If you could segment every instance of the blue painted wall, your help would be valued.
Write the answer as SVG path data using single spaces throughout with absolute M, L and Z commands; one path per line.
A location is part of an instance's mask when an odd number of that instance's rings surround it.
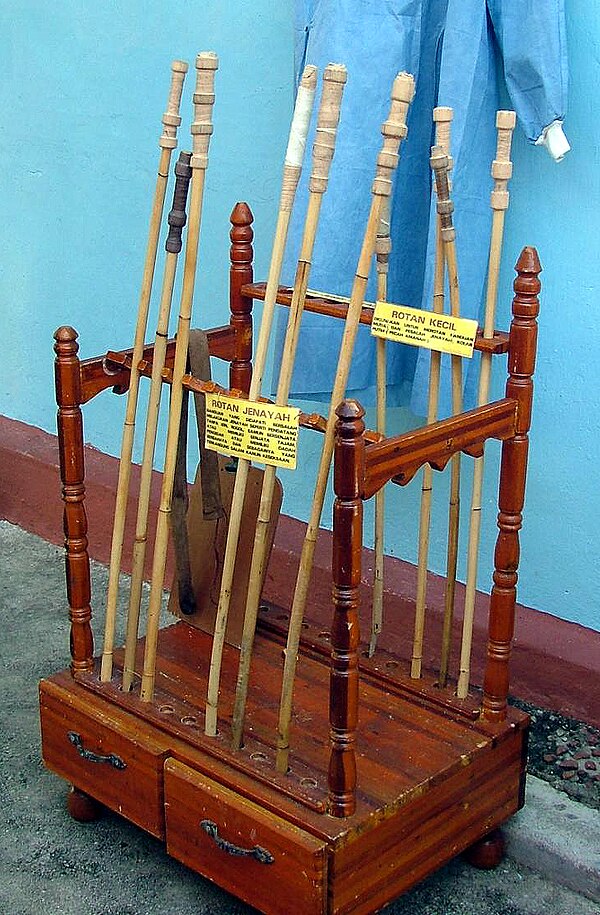
M 172 57 L 193 61 L 198 50 L 215 49 L 221 60 L 207 191 L 195 322 L 215 325 L 226 320 L 228 216 L 234 201 L 245 198 L 254 206 L 257 233 L 257 275 L 265 277 L 274 222 L 282 158 L 292 102 L 292 9 L 277 0 L 230 3 L 219 0 L 166 4 L 150 0 L 123 3 L 64 0 L 58 4 L 4 1 L 0 15 L 3 50 L 0 66 L 0 134 L 2 223 L 0 227 L 0 305 L 5 346 L 0 384 L 0 413 L 54 432 L 51 337 L 57 324 L 71 323 L 80 331 L 83 356 L 131 344 L 158 152 L 157 142 Z M 599 381 L 597 304 L 600 288 L 598 232 L 600 205 L 600 69 L 600 9 L 582 0 L 568 3 L 568 34 L 571 57 L 571 101 L 565 128 L 574 149 L 560 165 L 516 135 L 498 325 L 507 326 L 514 263 L 523 244 L 536 244 L 544 267 L 540 344 L 519 593 L 521 602 L 599 630 L 600 604 L 594 575 L 600 534 L 600 496 L 597 391 Z M 88 437 L 99 449 L 119 453 L 123 401 L 104 397 L 86 409 Z M 386 550 L 414 560 L 414 538 L 407 521 L 418 504 L 418 491 L 393 489 Z M 306 488 L 314 475 L 315 459 L 303 461 L 303 472 L 285 476 L 287 513 L 307 516 Z M 480 587 L 489 588 L 491 550 L 495 533 L 495 493 L 491 484 L 486 491 Z M 432 557 L 437 568 L 443 568 L 445 509 L 443 483 L 437 484 Z M 183 110 L 182 147 L 190 119 L 193 76 L 189 74 Z M 411 418 L 396 410 L 390 421 L 402 429 Z M 490 446 L 487 463 L 491 471 L 497 462 L 498 449 Z M 316 443 L 303 434 L 303 447 L 316 453 Z M 496 394 L 502 390 L 502 371 L 496 373 Z

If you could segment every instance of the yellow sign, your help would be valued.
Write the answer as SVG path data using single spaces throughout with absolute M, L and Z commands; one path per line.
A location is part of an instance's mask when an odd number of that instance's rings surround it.
M 300 409 L 291 407 L 256 402 L 206 393 L 206 446 L 210 449 L 229 455 L 292 469 L 296 468 L 297 445 Z
M 398 342 L 471 358 L 477 331 L 477 322 L 471 319 L 451 317 L 451 316 L 378 301 L 374 312 L 371 329 L 373 335 Z

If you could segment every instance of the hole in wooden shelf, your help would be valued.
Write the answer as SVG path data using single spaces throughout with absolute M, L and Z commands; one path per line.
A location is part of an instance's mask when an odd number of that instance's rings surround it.
M 288 614 L 280 614 L 275 618 L 279 621 L 287 621 L 289 618 Z
M 267 613 L 270 609 L 269 606 L 263 604 L 259 606 L 259 612 Z
M 300 785 L 305 788 L 316 788 L 318 784 L 316 779 L 309 777 L 304 777 L 300 779 Z
M 306 622 L 303 622 L 302 625 L 302 629 L 306 630 L 311 628 L 310 624 Z
M 385 662 L 385 667 L 388 669 L 394 669 L 398 667 L 399 666 L 399 662 L 395 660 L 389 660 Z
M 159 712 L 163 714 L 170 714 L 174 713 L 175 709 L 172 705 L 164 704 L 166 705 L 163 705 L 159 706 Z
M 185 716 L 181 718 L 181 723 L 188 726 L 194 726 L 198 724 L 198 719 L 194 716 Z
M 318 637 L 323 639 L 326 640 L 330 640 L 331 637 L 329 631 L 323 631 L 319 632 Z
M 269 759 L 265 753 L 257 751 L 250 754 L 250 759 L 261 762 L 265 762 Z

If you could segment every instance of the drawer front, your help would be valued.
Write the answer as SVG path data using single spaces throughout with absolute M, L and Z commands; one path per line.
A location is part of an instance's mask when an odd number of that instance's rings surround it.
M 326 844 L 239 795 L 173 759 L 168 759 L 165 765 L 165 806 L 167 850 L 174 857 L 268 915 L 279 913 L 306 915 L 326 913 Z
M 68 692 L 52 683 L 43 682 L 40 686 L 40 702 L 43 758 L 47 767 L 80 789 L 157 837 L 164 839 L 163 766 L 166 750 L 147 736 L 142 736 L 135 720 L 94 696 Z

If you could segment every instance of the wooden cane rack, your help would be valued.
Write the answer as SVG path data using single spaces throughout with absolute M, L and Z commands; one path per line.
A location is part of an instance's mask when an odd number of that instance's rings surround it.
M 307 622 L 296 682 L 293 744 L 288 775 L 277 774 L 273 765 L 286 609 L 270 607 L 259 624 L 255 645 L 244 747 L 233 753 L 228 740 L 237 669 L 237 650 L 225 646 L 218 737 L 205 737 L 202 720 L 211 637 L 180 621 L 160 631 L 154 701 L 141 702 L 138 691 L 127 693 L 118 688 L 122 655 L 115 653 L 115 678 L 101 683 L 92 641 L 81 406 L 109 387 L 121 394 L 127 389 L 132 354 L 124 352 L 79 361 L 76 331 L 65 326 L 56 331 L 56 382 L 71 640 L 71 667 L 40 683 L 43 754 L 46 765 L 74 786 L 68 804 L 73 817 L 91 820 L 99 801 L 165 842 L 168 853 L 265 913 L 372 913 L 466 848 L 482 863 L 498 862 L 502 852 L 490 835 L 523 804 L 528 716 L 507 706 L 508 678 L 531 408 L 540 268 L 535 249 L 526 248 L 518 261 L 511 333 L 477 340 L 477 349 L 509 356 L 506 398 L 391 439 L 365 432 L 361 406 L 345 400 L 338 409 L 334 480 L 333 608 L 327 633 Z M 363 502 L 390 480 L 406 484 L 425 463 L 441 470 L 459 450 L 476 457 L 490 438 L 502 440 L 497 541 L 483 691 L 472 689 L 466 699 L 456 699 L 454 682 L 439 689 L 434 671 L 410 680 L 410 659 L 379 651 L 369 659 L 359 635 L 358 610 L 361 571 Z M 230 363 L 230 389 L 248 391 L 251 372 L 253 300 L 264 296 L 264 286 L 252 284 L 252 216 L 246 204 L 238 204 L 232 214 L 229 325 L 208 331 L 211 354 Z M 345 304 L 319 296 L 309 296 L 306 309 L 337 318 L 345 316 Z M 139 371 L 149 375 L 153 347 L 147 347 Z M 323 431 L 319 417 L 303 416 L 302 424 Z M 169 344 L 164 379 L 168 384 L 174 346 Z M 281 289 L 278 302 L 289 305 L 292 291 Z M 369 325 L 373 312 L 365 306 L 361 320 Z M 188 388 L 208 387 L 188 376 Z M 144 650 L 140 639 L 137 670 Z

